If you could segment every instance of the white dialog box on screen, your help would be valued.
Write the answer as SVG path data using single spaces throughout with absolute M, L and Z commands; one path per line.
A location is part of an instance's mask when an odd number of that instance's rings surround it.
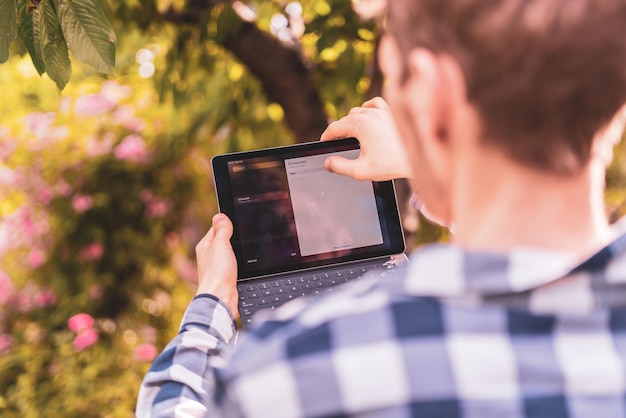
M 324 167 L 324 162 L 330 155 L 317 155 L 284 160 L 285 164 L 293 209 L 301 256 L 306 256 L 383 244 L 383 239 L 374 192 L 373 185 L 370 181 L 357 181 L 348 177 L 328 172 Z M 334 153 L 353 160 L 358 156 L 360 150 L 351 150 Z

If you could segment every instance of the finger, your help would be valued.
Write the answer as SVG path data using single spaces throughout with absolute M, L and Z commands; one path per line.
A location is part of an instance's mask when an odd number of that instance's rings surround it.
M 232 223 L 228 217 L 224 214 L 218 213 L 212 218 L 213 228 L 211 228 L 215 230 L 215 239 L 221 239 L 228 240 L 232 237 L 233 231 L 233 227 Z
M 232 233 L 232 224 L 227 216 L 223 214 L 219 213 L 214 216 L 212 221 L 213 225 L 212 226 L 205 235 L 198 243 L 195 249 L 197 254 L 205 251 L 209 248 L 216 237 L 218 231 L 222 230 L 222 234 L 226 233 L 229 240 Z M 229 233 L 228 228 L 231 228 Z M 217 225 L 221 225 L 218 227 Z
M 332 140 L 341 138 L 354 137 L 354 125 L 348 121 L 344 118 L 341 119 L 330 124 L 327 128 L 322 134 L 320 139 L 323 141 Z
M 368 110 L 363 107 L 354 107 L 349 110 L 348 115 L 353 115 L 362 113 Z
M 346 159 L 346 158 L 338 156 L 334 156 L 326 159 L 324 165 L 327 170 L 334 173 L 351 177 L 355 177 L 355 160 Z
M 368 108 L 385 109 L 389 109 L 389 107 L 386 101 L 381 97 L 375 97 L 371 99 L 362 104 L 361 108 Z

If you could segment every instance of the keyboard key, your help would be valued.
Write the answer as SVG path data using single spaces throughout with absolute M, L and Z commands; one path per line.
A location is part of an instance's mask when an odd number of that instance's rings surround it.
M 259 305 L 266 305 L 270 303 L 270 299 L 268 298 L 263 298 L 259 300 Z
M 246 309 L 246 308 L 250 308 L 256 305 L 255 304 L 255 303 L 251 301 L 245 301 L 240 304 L 240 307 Z
M 249 298 L 252 299 L 258 298 L 261 295 L 257 292 L 254 292 L 249 294 Z
M 296 280 L 300 283 L 304 283 L 308 281 L 308 278 L 306 277 L 301 276 Z
M 263 290 L 261 293 L 262 296 L 271 296 L 273 293 L 274 292 L 270 289 L 266 290 Z
M 273 287 L 280 287 L 284 284 L 280 281 L 274 281 L 272 284 Z
M 262 289 L 268 289 L 270 288 L 270 284 L 266 283 L 262 283 L 258 286 Z

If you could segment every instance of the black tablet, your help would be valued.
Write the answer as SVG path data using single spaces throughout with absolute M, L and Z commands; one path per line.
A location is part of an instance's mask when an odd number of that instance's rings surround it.
M 231 219 L 234 225 L 232 244 L 237 259 L 240 279 L 255 277 L 359 260 L 389 256 L 402 253 L 405 247 L 393 182 L 359 181 L 329 172 L 323 167 L 327 157 L 334 154 L 353 159 L 359 155 L 359 142 L 353 138 L 307 143 L 213 156 L 212 165 L 219 209 Z

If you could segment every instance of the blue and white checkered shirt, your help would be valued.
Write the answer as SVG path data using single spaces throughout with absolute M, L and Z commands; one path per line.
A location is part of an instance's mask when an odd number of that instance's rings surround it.
M 241 338 L 234 350 L 236 331 L 233 318 L 223 303 L 208 295 L 197 296 L 188 308 L 179 333 L 156 360 L 140 388 L 137 415 L 157 417 L 352 417 L 389 418 L 400 417 L 475 418 L 506 417 L 594 417 L 626 417 L 626 220 L 615 226 L 615 241 L 581 264 L 560 253 L 520 248 L 506 255 L 468 252 L 451 245 L 431 245 L 414 252 L 404 275 L 388 280 L 369 278 L 345 285 L 343 290 L 317 301 L 297 300 L 279 309 Z

